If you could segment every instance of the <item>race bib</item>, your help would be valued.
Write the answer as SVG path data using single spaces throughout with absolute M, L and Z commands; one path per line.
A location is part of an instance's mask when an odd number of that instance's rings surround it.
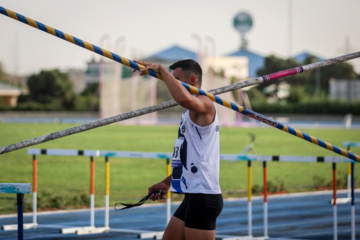
M 177 167 L 182 166 L 180 155 L 180 151 L 182 147 L 184 140 L 184 138 L 179 138 L 175 140 L 174 150 L 172 158 L 172 167 Z

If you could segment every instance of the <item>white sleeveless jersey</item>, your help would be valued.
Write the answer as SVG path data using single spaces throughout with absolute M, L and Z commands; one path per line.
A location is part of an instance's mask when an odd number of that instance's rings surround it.
M 220 156 L 219 149 L 219 126 L 217 114 L 215 114 L 215 119 L 210 125 L 202 127 L 194 123 L 191 119 L 188 110 L 182 114 L 179 130 L 178 137 L 175 142 L 172 164 L 173 170 L 171 184 L 171 192 L 182 193 L 194 193 L 217 194 L 221 193 L 219 182 Z

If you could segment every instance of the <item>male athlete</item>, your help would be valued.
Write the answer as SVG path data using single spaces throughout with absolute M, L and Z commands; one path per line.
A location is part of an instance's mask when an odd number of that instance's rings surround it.
M 190 94 L 178 80 L 198 88 L 201 88 L 202 76 L 202 71 L 200 66 L 195 60 L 185 59 L 177 62 L 170 66 L 172 74 L 163 66 L 159 64 L 137 61 L 146 67 L 141 70 L 141 75 L 145 75 L 144 71 L 151 69 L 161 75 L 169 91 L 175 100 L 183 107 L 187 109 L 182 115 L 177 139 L 175 141 L 172 163 L 173 170 L 172 175 L 166 178 L 162 181 L 152 186 L 148 189 L 149 193 L 153 192 L 157 190 L 162 190 L 165 194 L 154 194 L 149 198 L 153 200 L 165 198 L 167 191 L 185 194 L 185 198 L 171 219 L 163 235 L 164 240 L 211 240 L 215 239 L 215 234 L 216 220 L 223 208 L 223 200 L 219 183 L 219 126 L 217 114 L 213 103 L 207 96 L 197 96 Z

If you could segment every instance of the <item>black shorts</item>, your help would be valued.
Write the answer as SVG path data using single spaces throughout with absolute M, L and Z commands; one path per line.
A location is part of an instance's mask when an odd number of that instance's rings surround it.
M 174 216 L 185 222 L 185 227 L 197 229 L 206 230 L 215 230 L 216 226 L 216 220 L 222 210 L 223 206 L 223 199 L 221 194 L 202 194 L 186 193 L 183 201 L 174 214 Z

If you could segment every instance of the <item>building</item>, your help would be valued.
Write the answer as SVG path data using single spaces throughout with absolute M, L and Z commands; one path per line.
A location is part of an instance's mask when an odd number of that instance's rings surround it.
M 234 52 L 227 54 L 226 55 L 226 56 L 233 57 L 244 57 L 248 59 L 248 71 L 249 77 L 255 78 L 253 77 L 258 77 L 257 73 L 256 73 L 258 69 L 263 67 L 265 63 L 265 58 L 259 54 L 252 51 L 240 49 Z
M 80 94 L 86 88 L 85 73 L 82 69 L 69 69 L 67 72 L 68 75 L 70 80 L 72 81 L 74 87 L 74 91 L 76 94 Z
M 24 91 L 16 87 L 3 83 L 0 82 L 0 97 L 1 101 L 0 101 L 2 105 L 10 107 L 16 107 L 18 98 L 23 92 Z
M 337 100 L 339 100 L 351 102 L 360 101 L 360 80 L 358 79 L 330 79 L 330 98 L 332 101 Z
M 323 58 L 318 56 L 312 53 L 305 51 L 303 52 L 302 52 L 298 54 L 293 56 L 292 58 L 294 59 L 300 64 L 305 63 L 303 62 L 307 59 L 306 58 L 310 57 L 314 57 L 314 61 L 322 61 L 325 59 Z
M 197 60 L 197 54 L 192 51 L 184 48 L 177 45 L 172 45 L 174 46 L 169 47 L 151 55 L 143 59 L 146 61 L 153 62 L 155 62 L 161 64 L 167 67 L 168 67 L 173 63 L 180 60 L 185 59 L 190 59 Z

